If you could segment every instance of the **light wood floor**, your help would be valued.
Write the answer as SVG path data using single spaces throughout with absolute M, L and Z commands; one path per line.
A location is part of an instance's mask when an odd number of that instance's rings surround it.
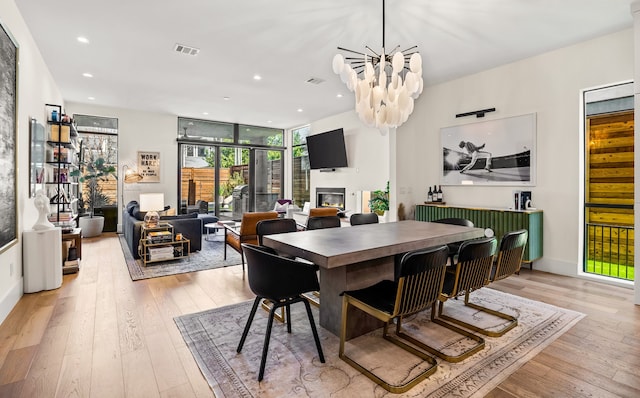
M 173 317 L 253 298 L 239 266 L 133 282 L 130 279 L 116 234 L 104 234 L 101 238 L 83 239 L 82 270 L 77 274 L 65 275 L 62 287 L 56 290 L 25 295 L 0 327 L 0 397 L 209 397 L 213 396 L 174 324 Z M 523 269 L 522 274 L 493 285 L 500 290 L 582 312 L 589 315 L 491 392 L 490 397 L 639 397 L 640 390 L 640 307 L 632 304 L 632 291 L 592 282 Z

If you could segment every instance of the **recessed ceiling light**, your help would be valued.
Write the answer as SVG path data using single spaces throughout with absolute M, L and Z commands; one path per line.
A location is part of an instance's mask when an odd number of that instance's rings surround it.
M 257 74 L 253 76 L 253 79 L 256 80 L 260 80 L 263 78 L 259 75 Z
M 336 97 L 338 98 L 342 98 L 343 96 L 343 95 L 339 93 L 339 95 L 338 93 Z
M 204 115 L 208 115 L 210 113 L 206 112 L 201 113 Z
M 85 37 L 79 36 L 78 38 L 77 36 L 77 41 L 84 44 L 88 44 L 89 42 L 89 40 Z
M 270 123 L 268 124 L 272 123 L 272 120 L 268 120 L 267 123 Z
M 90 73 L 84 73 L 82 74 L 84 77 L 91 78 L 94 76 Z
M 226 96 L 222 98 L 226 101 L 230 100 L 230 97 Z
M 88 100 L 95 100 L 95 97 L 90 96 L 89 95 Z
M 298 108 L 297 111 L 298 112 L 303 112 L 303 109 L 302 108 Z

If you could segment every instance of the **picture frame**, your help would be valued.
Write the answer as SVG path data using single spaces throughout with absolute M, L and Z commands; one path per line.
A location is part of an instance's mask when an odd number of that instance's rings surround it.
M 440 181 L 441 185 L 496 185 L 519 186 L 534 186 L 536 174 L 536 113 L 443 128 L 441 130 L 441 157 L 440 162 L 441 166 Z
M 17 228 L 18 224 L 17 193 L 17 144 L 18 64 L 19 48 L 18 44 L 4 24 L 0 20 L 0 178 L 3 182 L 0 186 L 0 214 L 4 215 L 0 219 L 0 253 L 4 252 L 18 242 Z
M 137 151 L 138 163 L 138 167 L 137 171 L 143 178 L 138 182 L 145 183 L 160 183 L 160 152 L 149 152 Z

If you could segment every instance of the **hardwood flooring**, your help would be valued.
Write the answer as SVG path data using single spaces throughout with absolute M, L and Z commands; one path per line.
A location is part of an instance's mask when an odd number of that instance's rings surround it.
M 214 397 L 174 324 L 173 317 L 254 298 L 239 266 L 132 282 L 129 276 L 116 234 L 105 234 L 99 238 L 83 239 L 83 257 L 79 274 L 65 275 L 62 287 L 55 290 L 24 295 L 0 328 L 0 397 Z M 640 306 L 633 305 L 633 290 L 524 269 L 521 274 L 492 285 L 506 292 L 586 313 L 586 317 L 546 349 L 504 381 L 490 393 L 489 397 L 640 397 Z

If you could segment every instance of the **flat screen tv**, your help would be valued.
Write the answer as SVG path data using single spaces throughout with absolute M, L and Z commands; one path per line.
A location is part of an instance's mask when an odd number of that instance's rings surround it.
M 312 169 L 330 169 L 348 167 L 343 129 L 342 128 L 322 133 L 308 136 L 306 140 L 310 167 Z

